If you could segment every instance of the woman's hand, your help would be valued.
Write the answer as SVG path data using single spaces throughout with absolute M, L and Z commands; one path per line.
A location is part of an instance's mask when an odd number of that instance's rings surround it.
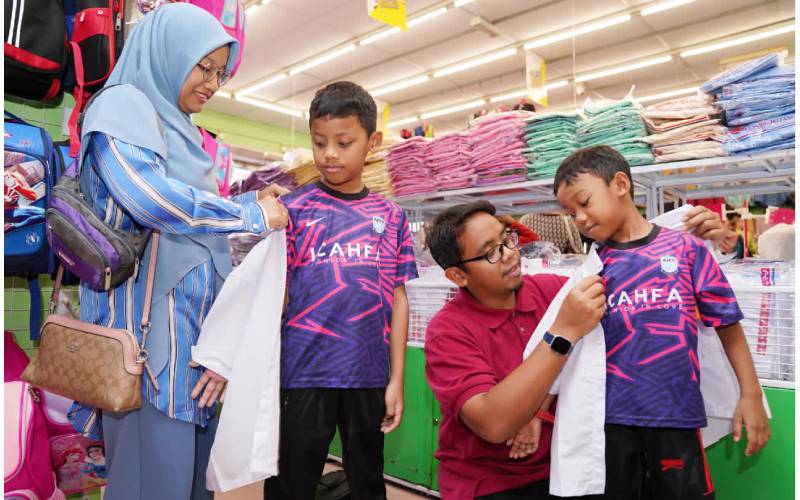
M 275 230 L 284 229 L 288 224 L 288 211 L 274 196 L 266 196 L 258 201 L 258 202 L 261 207 L 269 229 Z
M 196 399 L 202 394 L 198 406 L 199 408 L 212 407 L 217 401 L 224 402 L 224 390 L 227 383 L 226 379 L 211 370 L 206 368 L 203 374 L 191 392 L 191 398 Z M 189 363 L 191 367 L 196 367 L 201 366 L 193 361 Z
M 268 196 L 271 196 L 275 198 L 282 196 L 292 191 L 278 184 L 274 183 L 258 191 L 258 199 L 260 200 Z

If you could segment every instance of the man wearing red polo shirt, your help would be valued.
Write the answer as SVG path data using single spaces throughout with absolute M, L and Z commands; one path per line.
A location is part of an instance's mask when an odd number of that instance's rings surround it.
M 521 362 L 524 349 L 537 324 L 566 279 L 551 275 L 522 276 L 516 234 L 495 218 L 495 208 L 486 201 L 449 208 L 437 217 L 429 231 L 427 243 L 433 257 L 460 291 L 428 324 L 425 347 L 427 379 L 441 407 L 442 419 L 436 456 L 440 462 L 439 481 L 442 498 L 462 500 L 476 498 L 507 499 L 519 498 L 534 499 L 551 498 L 548 493 L 551 426 L 534 420 L 536 414 L 546 419 L 547 392 L 564 365 L 571 346 L 595 327 L 604 314 L 605 304 L 601 279 L 597 276 L 586 278 L 569 293 L 546 339 L 525 362 Z

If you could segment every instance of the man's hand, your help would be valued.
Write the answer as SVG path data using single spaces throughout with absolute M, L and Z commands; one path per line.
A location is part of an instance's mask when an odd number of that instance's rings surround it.
M 402 381 L 398 382 L 394 382 L 390 381 L 385 393 L 386 413 L 381 424 L 381 430 L 384 434 L 388 434 L 398 428 L 401 422 L 404 407 L 403 406 L 404 401 L 403 396 L 403 385 Z
M 282 196 L 292 191 L 278 184 L 274 183 L 258 191 L 258 199 L 260 200 L 268 196 L 275 198 Z
M 519 431 L 515 437 L 507 440 L 506 445 L 511 446 L 509 457 L 513 459 L 522 459 L 536 452 L 538 448 L 541 435 L 542 424 L 542 420 L 537 417 L 535 417 Z
M 275 230 L 284 229 L 288 224 L 288 210 L 274 197 L 270 196 L 266 196 L 258 201 L 270 230 Z
M 747 431 L 747 444 L 745 452 L 745 456 L 750 456 L 759 451 L 765 446 L 771 436 L 771 432 L 768 418 L 764 409 L 761 397 L 742 397 L 738 402 L 734 416 L 733 427 L 733 438 L 734 442 L 740 442 L 742 434 L 743 423 Z
M 191 398 L 196 400 L 202 391 L 202 396 L 198 404 L 199 408 L 212 407 L 218 399 L 221 403 L 224 399 L 224 390 L 227 383 L 226 379 L 211 370 L 206 368 L 203 374 L 191 392 Z M 198 367 L 199 365 L 193 361 L 189 363 L 191 367 Z
M 550 330 L 554 334 L 560 335 L 575 343 L 597 326 L 605 313 L 606 305 L 603 282 L 601 277 L 597 275 L 592 275 L 580 281 L 565 297 L 555 321 Z
M 695 206 L 689 211 L 684 219 L 684 223 L 687 231 L 696 236 L 704 240 L 719 241 L 725 238 L 727 232 L 719 216 L 705 207 L 701 206 Z

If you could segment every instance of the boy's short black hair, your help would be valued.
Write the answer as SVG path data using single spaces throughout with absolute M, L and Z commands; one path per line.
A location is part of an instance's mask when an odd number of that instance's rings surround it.
M 355 115 L 362 127 L 366 130 L 368 139 L 375 132 L 377 120 L 377 108 L 374 100 L 370 94 L 360 86 L 352 82 L 342 81 L 332 83 L 316 92 L 309 109 L 309 127 L 317 118 L 344 118 Z
M 616 174 L 622 172 L 627 176 L 631 184 L 630 193 L 631 199 L 634 199 L 634 188 L 629 164 L 621 154 L 610 146 L 601 145 L 583 148 L 575 151 L 562 161 L 555 175 L 553 187 L 554 192 L 556 196 L 562 183 L 569 185 L 574 182 L 579 174 L 586 173 L 602 178 L 609 185 Z
M 463 232 L 467 219 L 477 213 L 485 213 L 495 216 L 496 210 L 492 204 L 486 201 L 478 201 L 472 203 L 453 206 L 438 214 L 427 231 L 426 244 L 432 256 L 439 266 L 444 269 L 456 266 L 462 259 L 462 250 L 457 239 Z

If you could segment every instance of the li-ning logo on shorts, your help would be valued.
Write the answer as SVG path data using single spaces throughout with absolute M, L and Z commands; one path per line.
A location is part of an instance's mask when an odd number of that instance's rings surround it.
M 372 220 L 372 227 L 374 232 L 378 234 L 383 234 L 385 227 L 385 222 L 383 218 L 379 216 L 374 216 Z
M 37 245 L 40 241 L 41 238 L 40 235 L 34 232 L 33 232 L 26 234 L 25 238 L 26 244 L 32 246 Z
M 678 269 L 678 259 L 674 256 L 662 256 L 660 259 L 660 263 L 662 272 L 669 274 L 677 273 Z

